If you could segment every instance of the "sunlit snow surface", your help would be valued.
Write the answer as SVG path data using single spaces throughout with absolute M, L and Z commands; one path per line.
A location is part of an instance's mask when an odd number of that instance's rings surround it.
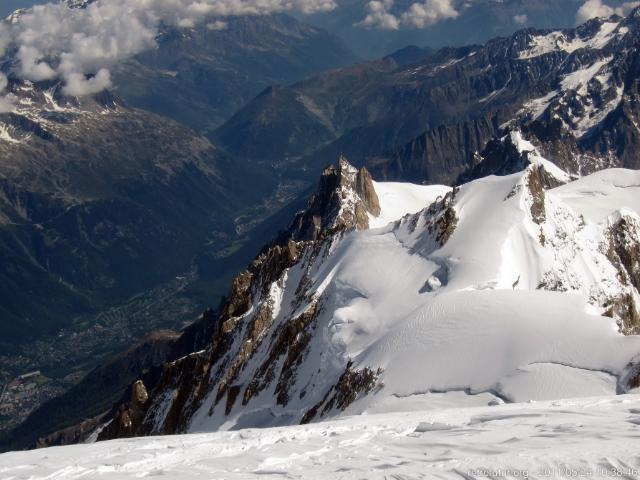
M 418 185 L 406 183 L 394 182 L 374 182 L 375 189 L 380 201 L 381 211 L 380 215 L 377 217 L 370 216 L 369 220 L 370 228 L 376 228 L 383 227 L 392 222 L 398 220 L 407 214 L 412 214 L 418 212 L 423 209 L 434 201 L 440 196 L 443 196 L 452 189 L 446 186 L 436 185 Z
M 621 335 L 614 319 L 602 316 L 604 300 L 628 292 L 601 248 L 611 221 L 623 212 L 633 216 L 640 210 L 640 172 L 619 169 L 600 172 L 547 191 L 545 201 L 546 220 L 539 225 L 531 219 L 527 172 L 501 177 L 489 176 L 461 186 L 452 204 L 459 220 L 445 246 L 436 245 L 427 225 L 425 212 L 412 215 L 449 191 L 447 187 L 375 183 L 383 214 L 371 222 L 371 230 L 347 233 L 307 264 L 302 262 L 287 270 L 282 282 L 271 285 L 275 320 L 264 338 L 271 338 L 285 322 L 307 307 L 294 302 L 301 276 L 308 274 L 310 299 L 321 299 L 322 309 L 306 353 L 288 390 L 290 396 L 287 406 L 275 404 L 272 389 L 266 389 L 244 406 L 238 402 L 227 415 L 223 408 L 209 408 L 215 404 L 215 390 L 205 398 L 186 428 L 191 433 L 258 427 L 272 427 L 299 423 L 302 414 L 323 398 L 350 360 L 354 369 L 381 369 L 380 388 L 360 397 L 343 412 L 334 410 L 315 420 L 325 420 L 337 416 L 425 408 L 424 394 L 460 392 L 485 405 L 497 397 L 509 402 L 606 395 L 625 391 L 621 379 L 640 358 L 640 337 Z M 537 154 L 533 146 L 519 137 L 513 139 L 519 150 L 532 152 L 528 158 L 564 182 L 569 176 Z M 270 345 L 267 341 L 256 350 L 249 364 L 238 375 L 237 384 L 248 385 L 254 372 L 268 356 Z M 555 292 L 539 286 L 545 280 L 563 286 Z
M 619 396 L 533 403 L 366 415 L 302 426 L 123 440 L 0 455 L 0 478 L 5 480 L 84 479 L 102 479 L 117 480 L 147 478 L 191 480 L 196 479 L 345 479 L 522 478 L 526 474 L 531 478 L 640 478 L 640 395 Z

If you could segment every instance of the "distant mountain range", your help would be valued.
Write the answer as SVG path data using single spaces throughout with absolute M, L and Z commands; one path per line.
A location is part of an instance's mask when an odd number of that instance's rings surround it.
M 577 13 L 585 0 L 479 0 L 451 2 L 457 14 L 454 18 L 445 18 L 421 28 L 402 26 L 396 30 L 382 29 L 372 26 L 368 28 L 360 24 L 366 16 L 368 0 L 347 0 L 339 2 L 337 7 L 334 11 L 317 13 L 310 16 L 298 16 L 304 21 L 323 28 L 339 36 L 360 56 L 371 59 L 387 55 L 408 45 L 413 45 L 437 49 L 446 46 L 459 46 L 483 43 L 498 36 L 507 36 L 524 27 L 549 28 L 565 28 L 575 26 Z M 400 0 L 393 3 L 388 12 L 398 16 L 416 2 L 412 0 Z M 612 7 L 617 7 L 625 3 L 624 0 L 610 0 L 603 3 Z
M 469 168 L 473 166 L 486 143 L 508 123 L 519 125 L 544 141 L 553 143 L 554 155 L 571 172 L 589 172 L 606 164 L 635 168 L 639 166 L 635 150 L 637 142 L 636 69 L 640 23 L 637 9 L 626 18 L 594 19 L 576 29 L 556 30 L 524 29 L 510 36 L 489 41 L 486 45 L 443 49 L 435 52 L 416 48 L 406 48 L 382 59 L 324 73 L 289 86 L 275 86 L 265 91 L 214 132 L 214 140 L 230 154 L 260 162 L 297 166 L 318 172 L 327 160 L 343 153 L 357 165 L 366 165 L 378 178 L 419 182 L 452 184 Z M 572 157 L 562 159 L 562 148 Z
M 358 59 L 341 40 L 323 30 L 310 26 L 283 14 L 265 16 L 226 17 L 219 28 L 209 28 L 205 24 L 193 29 L 170 29 L 162 31 L 157 40 L 158 48 L 143 53 L 119 66 L 114 73 L 115 91 L 131 105 L 170 117 L 200 132 L 205 132 L 218 126 L 265 88 L 273 84 L 288 84 L 324 70 L 352 64 Z

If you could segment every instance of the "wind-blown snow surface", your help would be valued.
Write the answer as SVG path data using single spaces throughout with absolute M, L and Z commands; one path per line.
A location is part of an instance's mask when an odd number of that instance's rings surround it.
M 309 479 L 412 478 L 506 478 L 640 478 L 640 458 L 637 445 L 640 434 L 640 395 L 619 396 L 560 401 L 356 416 L 333 421 L 300 426 L 121 440 L 0 455 L 0 478 L 7 480 L 42 480 L 163 478 L 185 480 L 208 479 L 289 478 Z
M 383 227 L 394 221 L 398 220 L 407 214 L 417 213 L 431 203 L 439 196 L 443 196 L 452 189 L 450 187 L 438 185 L 418 185 L 406 183 L 392 182 L 374 182 L 375 191 L 379 198 L 380 202 L 381 212 L 378 217 L 369 216 L 369 222 L 370 228 L 376 228 Z

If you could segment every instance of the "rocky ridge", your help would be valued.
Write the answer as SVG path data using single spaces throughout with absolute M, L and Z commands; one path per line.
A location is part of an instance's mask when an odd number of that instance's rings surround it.
M 317 193 L 312 196 L 305 210 L 297 214 L 288 232 L 283 232 L 273 245 L 266 248 L 234 281 L 207 348 L 166 365 L 160 379 L 153 389 L 151 396 L 135 393 L 147 390 L 143 383 L 136 384 L 130 401 L 119 407 L 113 419 L 99 435 L 99 439 L 148 434 L 183 432 L 207 396 L 215 399 L 208 409 L 208 415 L 228 416 L 235 407 L 245 406 L 267 389 L 275 389 L 276 405 L 287 407 L 294 394 L 301 398 L 318 396 L 311 386 L 296 392 L 292 390 L 316 329 L 316 319 L 323 308 L 323 298 L 308 291 L 309 273 L 319 258 L 329 255 L 335 243 L 348 231 L 368 229 L 368 215 L 376 216 L 381 212 L 370 174 L 364 169 L 357 170 L 341 157 L 337 166 L 329 166 L 322 174 Z M 305 422 L 334 408 L 343 410 L 359 396 L 371 390 L 379 373 L 366 369 L 359 371 L 347 365 L 328 394 L 303 415 Z M 285 283 L 296 291 L 291 298 L 282 298 Z

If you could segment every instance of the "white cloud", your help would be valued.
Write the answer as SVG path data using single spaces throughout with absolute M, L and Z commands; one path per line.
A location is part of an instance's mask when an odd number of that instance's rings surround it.
M 397 30 L 400 26 L 400 20 L 395 16 L 389 12 L 393 5 L 393 0 L 372 0 L 366 5 L 367 14 L 364 20 L 357 25 L 384 30 Z
M 0 96 L 0 113 L 7 113 L 15 111 L 15 97 L 13 94 L 9 94 L 5 96 Z
M 424 28 L 446 19 L 456 18 L 459 14 L 452 4 L 452 0 L 427 0 L 422 3 L 414 3 L 407 11 L 403 13 L 401 17 L 404 24 L 417 28 Z
M 7 47 L 11 41 L 11 32 L 4 24 L 0 23 L 0 56 L 4 55 Z
M 615 14 L 620 15 L 624 15 L 637 6 L 640 5 L 640 1 L 627 2 L 617 7 L 612 7 L 602 2 L 602 0 L 586 0 L 584 4 L 579 9 L 576 18 L 577 23 L 583 23 L 590 19 L 598 17 L 609 17 Z
M 219 20 L 215 21 L 207 24 L 207 27 L 209 30 L 216 31 L 224 30 L 228 27 L 227 23 Z
M 0 113 L 4 113 L 9 112 L 14 110 L 14 106 L 15 96 L 11 93 L 7 95 L 0 96 Z M 4 92 L 8 85 L 8 79 L 4 73 L 0 72 L 0 93 Z
M 403 26 L 411 28 L 425 28 L 445 19 L 456 18 L 459 14 L 453 4 L 453 0 L 426 0 L 421 3 L 414 3 L 405 11 L 397 15 L 391 12 L 394 2 L 393 0 L 373 0 L 367 3 L 367 14 L 364 20 L 356 25 L 385 30 L 396 30 Z
M 109 70 L 102 68 L 95 75 L 88 78 L 85 74 L 76 72 L 70 73 L 66 78 L 66 84 L 64 87 L 63 92 L 68 95 L 75 96 L 81 96 L 95 94 L 111 86 L 111 79 Z
M 14 44 L 18 52 L 17 76 L 35 81 L 62 78 L 65 84 L 64 91 L 71 95 L 84 95 L 94 93 L 110 86 L 109 68 L 115 63 L 155 46 L 155 40 L 161 24 L 189 29 L 203 22 L 219 30 L 227 26 L 218 18 L 233 15 L 253 14 L 257 15 L 290 10 L 296 10 L 306 13 L 330 10 L 336 7 L 335 0 L 98 0 L 83 8 L 70 9 L 62 3 L 53 3 L 36 6 L 18 17 L 10 24 L 0 24 L 0 54 L 4 53 L 7 45 Z
M 18 58 L 20 62 L 20 69 L 19 74 L 24 78 L 34 81 L 41 81 L 55 78 L 57 75 L 56 71 L 49 66 L 46 62 L 42 60 L 43 54 L 37 49 L 30 46 L 22 45 L 19 49 L 18 54 Z
M 528 16 L 525 14 L 516 14 L 518 15 L 514 15 L 513 19 L 516 24 L 521 25 L 526 25 L 526 24 L 528 20 Z

